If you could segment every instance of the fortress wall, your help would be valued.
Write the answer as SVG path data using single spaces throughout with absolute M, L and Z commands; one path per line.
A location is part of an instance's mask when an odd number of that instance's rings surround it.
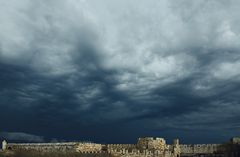
M 193 145 L 191 145 L 181 144 L 180 147 L 181 153 L 186 154 L 193 154 L 194 150 L 194 149 Z
M 141 150 L 134 150 L 130 152 L 126 150 L 116 150 L 110 153 L 114 155 L 114 156 L 129 157 L 177 157 L 169 151 L 164 152 L 157 150 L 145 150 L 139 151 Z
M 6 147 L 6 149 L 11 150 L 29 150 L 46 151 L 54 151 L 58 150 L 59 151 L 63 151 L 74 150 L 77 144 L 78 143 L 70 142 L 68 143 L 20 143 L 22 144 L 14 143 L 8 143 Z
M 193 154 L 197 153 L 202 154 L 210 154 L 218 151 L 218 146 L 219 148 L 220 144 L 196 144 L 192 145 L 180 145 L 181 153 L 184 154 Z
M 131 150 L 136 149 L 136 144 L 107 144 L 107 149 L 110 150 L 120 150 L 124 149 Z
M 159 140 L 152 140 L 154 141 L 149 141 L 148 145 L 148 149 L 156 149 L 164 151 L 166 146 L 166 145 L 165 141 Z
M 146 137 L 144 138 L 139 138 L 137 143 L 137 147 L 140 149 L 156 149 L 164 151 L 162 150 L 164 150 L 166 146 L 166 141 L 162 138 L 158 138 Z
M 84 153 L 86 152 L 87 153 L 92 153 L 101 152 L 102 150 L 102 146 L 101 144 L 91 143 L 79 143 L 76 147 L 76 151 Z
M 101 144 L 81 142 L 52 143 L 8 143 L 5 141 L 3 141 L 2 146 L 3 150 L 9 149 L 10 150 L 22 150 L 20 149 L 26 150 L 49 151 L 75 151 L 81 153 L 87 153 L 91 154 L 100 153 L 112 154 L 118 156 L 125 157 L 154 157 L 152 156 L 159 157 L 176 157 L 182 155 L 187 155 L 185 156 L 193 155 L 206 154 L 206 155 L 215 153 L 220 154 L 227 151 L 231 153 L 239 153 L 239 146 L 235 146 L 238 141 L 234 139 L 235 141 L 231 143 L 219 144 L 199 144 L 187 145 L 183 144 L 179 145 L 179 140 L 174 140 L 173 144 L 167 145 L 163 138 L 150 138 L 139 138 L 137 144 Z

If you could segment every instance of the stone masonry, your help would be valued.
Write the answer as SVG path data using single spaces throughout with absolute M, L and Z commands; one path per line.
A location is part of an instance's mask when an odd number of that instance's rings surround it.
M 64 152 L 69 151 L 73 151 L 81 153 L 106 153 L 111 154 L 117 157 L 178 157 L 182 156 L 191 157 L 191 156 L 198 157 L 240 157 L 240 138 L 232 138 L 230 141 L 223 144 L 196 144 L 192 145 L 180 144 L 178 139 L 175 139 L 172 144 L 167 144 L 164 138 L 143 137 L 145 138 L 139 138 L 136 144 L 100 144 L 88 142 L 76 142 L 54 143 L 8 143 L 4 140 L 2 143 L 2 150 L 5 151 L 27 150 L 44 151 L 62 151 Z

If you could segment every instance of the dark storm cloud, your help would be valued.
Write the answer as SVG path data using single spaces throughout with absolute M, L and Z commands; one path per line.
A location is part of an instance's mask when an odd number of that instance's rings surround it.
M 131 142 L 139 136 L 162 136 L 170 139 L 175 137 L 179 137 L 187 142 L 195 142 L 203 137 L 207 137 L 207 142 L 220 141 L 236 134 L 239 127 L 239 108 L 240 52 L 239 38 L 240 32 L 238 26 L 239 2 L 235 0 L 229 1 L 182 0 L 178 1 L 135 1 L 116 1 L 108 0 L 103 3 L 96 1 L 73 0 L 69 1 L 58 0 L 32 2 L 27 0 L 20 1 L 10 0 L 0 2 L 0 96 L 1 100 L 0 107 L 1 130 L 5 131 L 4 138 L 10 139 L 7 132 L 29 133 L 43 136 L 47 139 L 82 139 L 109 142 Z M 188 135 L 190 130 L 193 135 Z
M 6 138 L 10 140 L 20 141 L 35 142 L 42 142 L 44 141 L 43 137 L 38 136 L 24 133 L 18 132 L 0 132 L 0 138 Z

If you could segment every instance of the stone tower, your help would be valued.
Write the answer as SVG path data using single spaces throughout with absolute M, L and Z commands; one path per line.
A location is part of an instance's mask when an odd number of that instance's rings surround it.
M 173 142 L 174 145 L 179 145 L 179 139 L 174 139 Z
M 2 150 L 6 150 L 7 148 L 7 143 L 5 139 L 3 142 L 2 140 Z
M 173 151 L 174 157 L 180 157 L 181 149 L 180 151 L 179 139 L 174 139 L 173 142 Z

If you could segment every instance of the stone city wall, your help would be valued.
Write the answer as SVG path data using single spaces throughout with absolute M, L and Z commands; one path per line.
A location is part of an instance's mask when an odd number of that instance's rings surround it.
M 100 153 L 102 150 L 102 146 L 101 144 L 91 143 L 80 143 L 76 146 L 76 150 L 77 152 L 86 153 Z
M 57 151 L 55 150 L 62 151 L 68 151 L 66 150 L 76 151 L 80 153 L 87 154 L 100 154 L 105 153 L 120 157 L 178 157 L 175 154 L 168 150 L 163 151 L 157 150 L 151 150 L 145 149 L 147 150 L 141 150 L 137 149 L 136 145 L 132 144 L 113 144 L 105 145 L 93 143 L 80 143 L 71 142 L 67 143 L 18 143 L 20 144 L 14 143 L 8 143 L 5 145 L 8 150 L 26 150 L 47 151 Z M 107 146 L 107 150 L 106 152 L 102 151 L 103 146 Z
M 75 151 L 81 153 L 106 153 L 111 154 L 122 157 L 150 157 L 154 156 L 159 157 L 177 157 L 187 155 L 185 156 L 200 154 L 206 154 L 204 155 L 213 154 L 220 154 L 227 151 L 227 150 L 231 153 L 238 153 L 240 149 L 239 139 L 236 138 L 231 141 L 231 143 L 221 144 L 192 144 L 194 145 L 179 144 L 179 140 L 175 139 L 172 144 L 166 144 L 166 141 L 162 138 L 152 138 L 147 137 L 145 138 L 139 138 L 136 144 L 101 144 L 82 142 L 77 142 L 55 143 L 8 143 L 4 140 L 2 146 L 3 150 L 17 150 L 22 149 L 26 150 L 49 151 Z
M 121 157 L 154 157 L 152 156 L 159 157 L 177 157 L 179 153 L 177 148 L 179 147 L 178 141 L 173 143 L 173 145 L 167 145 L 165 140 L 162 138 L 150 138 L 146 137 L 148 138 L 139 138 L 137 144 L 101 144 L 82 142 L 78 142 L 56 143 L 8 143 L 4 140 L 2 145 L 4 150 L 22 150 L 20 149 L 26 150 L 49 151 L 75 151 L 81 153 L 106 153 L 115 155 Z
M 180 147 L 181 153 L 184 154 L 211 154 L 216 152 L 220 150 L 219 149 L 220 144 L 197 144 L 191 145 L 181 144 Z
M 137 144 L 107 144 L 107 150 L 123 150 L 121 149 L 133 150 L 137 148 L 136 145 Z
M 153 150 L 155 151 L 149 150 L 142 150 L 134 149 L 131 151 L 125 149 L 121 150 L 114 150 L 109 153 L 115 155 L 113 156 L 124 157 L 178 157 L 173 155 L 176 155 L 174 154 L 170 151 L 167 151 L 163 152 L 159 150 Z
M 157 150 L 155 149 L 159 150 L 164 151 L 166 147 L 166 141 L 162 138 L 157 138 L 148 137 L 144 138 L 139 138 L 137 143 L 137 147 L 138 149 L 142 149 Z
M 74 150 L 78 143 L 72 142 L 69 142 L 65 143 L 8 143 L 5 145 L 5 149 L 10 150 L 29 150 L 46 151 L 57 151 L 55 150 L 62 151 L 69 151 Z

